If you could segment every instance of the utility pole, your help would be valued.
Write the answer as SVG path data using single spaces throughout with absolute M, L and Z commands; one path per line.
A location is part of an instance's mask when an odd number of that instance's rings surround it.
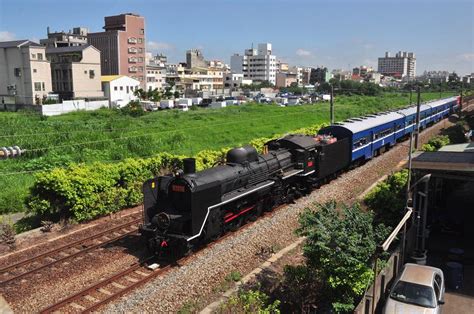
M 418 85 L 417 90 L 417 107 L 416 120 L 415 133 L 415 149 L 418 149 L 419 131 L 420 125 L 420 111 L 421 101 L 420 88 Z
M 334 125 L 334 105 L 333 101 L 334 95 L 334 88 L 332 84 L 331 85 L 330 103 L 330 124 L 333 125 Z
M 462 86 L 463 82 L 461 85 L 460 98 L 459 112 L 460 111 L 462 111 L 463 99 L 463 84 Z

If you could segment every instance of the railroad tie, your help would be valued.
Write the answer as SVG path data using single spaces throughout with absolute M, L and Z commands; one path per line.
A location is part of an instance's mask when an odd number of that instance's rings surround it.
M 96 290 L 99 292 L 110 296 L 111 295 L 113 294 L 109 291 L 103 288 L 100 288 Z
M 89 295 L 85 295 L 87 296 L 84 296 L 84 298 L 90 301 L 95 303 L 99 302 L 99 300 Z
M 73 302 L 69 304 L 74 308 L 81 310 L 85 310 L 87 308 L 74 302 Z
M 114 282 L 111 283 L 111 284 L 116 287 L 121 289 L 125 289 L 126 287 L 118 283 Z
M 144 277 L 148 277 L 146 276 L 150 275 L 139 270 L 136 270 L 135 273 Z
M 124 278 L 129 281 L 134 283 L 139 281 L 140 280 L 127 276 L 124 277 Z

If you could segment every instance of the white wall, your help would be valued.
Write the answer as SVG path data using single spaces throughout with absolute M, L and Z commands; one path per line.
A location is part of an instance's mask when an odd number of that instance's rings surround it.
M 134 95 L 134 91 L 141 87 L 139 81 L 126 76 L 116 79 L 109 82 L 105 82 L 103 89 L 106 97 L 108 97 L 110 102 L 112 106 L 117 105 L 121 107 L 127 105 L 130 101 L 139 99 Z
M 96 110 L 100 108 L 107 107 L 109 106 L 109 102 L 107 100 L 87 102 L 83 100 L 71 100 L 69 101 L 65 101 L 59 104 L 53 104 L 45 105 L 41 106 L 41 114 L 45 116 L 53 116 L 60 115 L 66 113 L 80 110 L 84 110 L 88 111 L 92 110 Z

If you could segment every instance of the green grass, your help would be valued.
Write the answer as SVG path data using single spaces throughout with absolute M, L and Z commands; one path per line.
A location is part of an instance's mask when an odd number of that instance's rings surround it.
M 129 157 L 142 157 L 151 156 L 159 152 L 167 152 L 188 155 L 192 155 L 202 150 L 236 146 L 247 143 L 254 138 L 269 136 L 329 121 L 329 103 L 289 107 L 253 104 L 217 109 L 203 109 L 181 112 L 170 110 L 151 113 L 141 117 L 132 117 L 124 115 L 119 112 L 105 109 L 92 112 L 77 112 L 55 117 L 42 117 L 36 114 L 27 112 L 0 112 L 0 146 L 10 146 L 17 145 L 30 151 L 20 158 L 0 161 L 0 213 L 19 211 L 24 210 L 23 200 L 34 180 L 33 173 L 15 174 L 7 175 L 14 172 L 45 170 L 66 165 L 70 162 L 117 161 Z M 408 103 L 408 94 L 386 94 L 378 97 L 358 96 L 340 96 L 335 99 L 336 120 L 377 112 L 404 106 Z M 427 93 L 422 95 L 423 100 L 439 98 L 439 93 Z

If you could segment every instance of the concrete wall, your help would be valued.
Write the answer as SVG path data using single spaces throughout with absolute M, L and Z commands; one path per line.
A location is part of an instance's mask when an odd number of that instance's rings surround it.
M 72 112 L 80 110 L 87 110 L 85 111 L 96 110 L 102 108 L 109 108 L 109 100 L 91 101 L 87 102 L 83 100 L 71 100 L 69 101 L 65 101 L 62 103 L 57 104 L 41 105 L 19 104 L 0 104 L 0 111 L 8 111 L 15 112 L 19 110 L 29 110 L 37 112 L 45 116 L 51 116 L 60 115 L 65 113 Z
M 60 104 L 55 104 L 45 105 L 41 106 L 41 114 L 45 116 L 51 116 L 60 115 L 65 113 L 72 112 L 80 110 L 87 110 L 85 111 L 96 110 L 105 107 L 109 107 L 109 103 L 107 100 L 97 101 L 93 101 L 87 102 L 83 100 L 72 100 L 66 101 Z

